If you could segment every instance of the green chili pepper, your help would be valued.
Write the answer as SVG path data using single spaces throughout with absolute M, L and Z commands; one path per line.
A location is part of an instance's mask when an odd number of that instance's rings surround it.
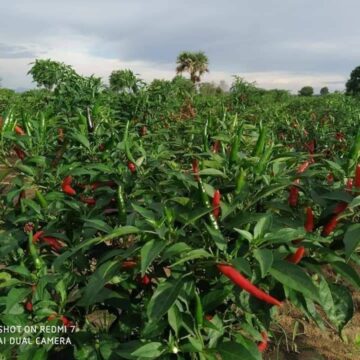
M 260 133 L 254 150 L 252 155 L 258 157 L 263 153 L 266 140 L 266 127 L 264 126 L 260 123 L 259 127 Z
M 230 165 L 234 163 L 236 161 L 239 149 L 240 143 L 240 135 L 236 135 L 233 141 L 231 146 L 231 150 L 229 158 L 229 163 Z
M 30 231 L 28 237 L 28 241 L 29 251 L 34 263 L 36 269 L 39 270 L 43 269 L 45 266 L 45 264 L 43 260 L 39 255 L 35 245 L 34 246 L 33 239 L 33 235 L 32 231 Z
M 42 112 L 40 115 L 40 131 L 41 137 L 44 141 L 46 137 L 46 123 L 45 116 Z
M 3 131 L 13 130 L 13 129 L 15 126 L 15 121 L 13 111 L 11 108 L 6 115 L 4 119 L 4 120 L 2 128 L 2 132 Z
M 77 123 L 79 123 L 79 127 L 80 131 L 83 135 L 87 137 L 88 135 L 88 127 L 86 115 L 85 117 L 80 111 L 78 116 L 80 121 Z
M 43 209 L 45 209 L 49 206 L 48 205 L 47 201 L 40 191 L 36 190 L 35 193 L 37 199 L 40 205 Z
M 236 179 L 235 193 L 237 194 L 237 195 L 241 193 L 241 192 L 245 186 L 246 182 L 246 172 L 241 168 L 239 173 Z
M 238 117 L 237 112 L 234 116 L 233 121 L 231 126 L 231 130 L 234 131 L 237 126 L 238 122 Z
M 128 138 L 128 134 L 130 121 L 127 121 L 125 129 L 124 136 L 123 140 L 125 148 L 125 152 L 128 160 L 134 163 L 136 163 L 135 159 L 134 158 L 131 153 L 129 146 Z
M 258 174 L 262 174 L 271 156 L 273 148 L 272 146 L 271 146 L 267 148 L 262 155 L 256 167 L 256 173 Z
M 204 151 L 207 152 L 209 151 L 208 138 L 208 132 L 209 120 L 207 119 L 205 123 L 204 129 L 203 132 L 203 139 Z
M 24 119 L 24 123 L 26 132 L 29 137 L 30 141 L 32 140 L 32 136 L 31 135 L 32 131 L 31 126 L 29 122 L 29 119 Z
M 203 184 L 201 178 L 199 178 L 198 183 L 198 187 L 202 201 L 203 205 L 208 209 L 210 210 L 211 209 L 208 214 L 209 220 L 211 224 L 214 229 L 219 230 L 219 227 L 216 219 L 212 211 L 212 208 Z
M 203 309 L 202 305 L 201 300 L 197 292 L 195 290 L 195 300 L 196 304 L 195 311 L 195 315 L 196 323 L 198 328 L 202 328 L 203 324 L 203 319 L 204 315 L 203 314 Z
M 25 203 L 24 203 L 23 199 L 20 198 L 20 204 L 21 212 L 23 215 L 26 211 Z
M 122 185 L 119 185 L 117 191 L 117 202 L 119 214 L 119 218 L 122 225 L 125 225 L 127 220 L 126 206 L 125 203 Z
M 360 155 L 360 128 L 359 128 L 356 136 L 354 142 L 350 151 L 348 163 L 348 167 L 349 173 L 357 163 L 357 162 Z

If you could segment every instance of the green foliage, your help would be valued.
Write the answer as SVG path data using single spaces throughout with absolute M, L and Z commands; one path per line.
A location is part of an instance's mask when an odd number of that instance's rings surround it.
M 110 89 L 117 92 L 129 92 L 138 93 L 139 89 L 144 83 L 139 79 L 136 76 L 131 70 L 125 69 L 127 70 L 121 70 L 113 71 L 109 77 Z
M 205 73 L 209 71 L 208 66 L 209 61 L 207 57 L 204 52 L 192 52 L 184 51 L 178 55 L 176 63 L 177 63 L 176 71 L 178 75 L 184 72 L 189 72 L 191 80 L 194 84 L 200 82 L 201 76 Z
M 211 359 L 262 358 L 257 346 L 266 330 L 272 343 L 273 335 L 270 325 L 278 311 L 234 284 L 217 270 L 216 263 L 230 263 L 256 286 L 280 300 L 289 302 L 309 319 L 318 321 L 323 316 L 340 333 L 353 316 L 354 305 L 348 286 L 359 288 L 360 279 L 353 264 L 359 264 L 359 189 L 346 189 L 347 179 L 353 178 L 358 146 L 357 132 L 360 109 L 358 99 L 340 94 L 312 97 L 294 96 L 285 91 L 261 89 L 237 77 L 229 92 L 196 90 L 192 81 L 179 76 L 170 81 L 158 80 L 139 86 L 136 91 L 104 87 L 96 77 L 83 77 L 70 70 L 71 75 L 52 85 L 51 90 L 39 89 L 20 94 L 8 93 L 0 139 L 1 181 L 10 174 L 12 181 L 0 184 L 0 255 L 2 267 L 0 274 L 0 318 L 4 325 L 62 325 L 64 315 L 78 331 L 68 332 L 72 345 L 27 347 L 7 344 L 2 350 L 6 356 L 47 359 L 63 356 L 67 359 Z M 323 227 L 340 201 L 349 205 L 339 216 L 338 227 L 328 236 L 321 236 Z M 309 233 L 304 228 L 306 207 L 312 207 L 315 218 L 315 228 Z M 211 202 L 216 189 L 221 192 L 220 215 L 216 220 Z M 307 252 L 298 264 L 289 263 L 289 257 L 302 245 Z M 289 206 L 289 189 L 295 186 L 300 190 L 297 206 Z M 63 180 L 70 175 L 75 195 L 64 193 Z M 33 243 L 27 233 L 32 228 L 45 234 Z M 201 182 L 196 180 L 192 168 L 193 159 L 198 159 Z M 298 167 L 313 157 L 313 162 L 299 175 Z M 316 139 L 314 154 L 309 153 L 309 142 Z M 24 129 L 25 135 L 15 134 L 15 125 Z M 128 160 L 134 161 L 135 173 L 128 169 Z M 24 157 L 17 159 L 15 149 L 24 151 Z M 329 171 L 333 173 L 334 181 L 328 182 Z M 121 192 L 121 206 L 115 201 Z M 32 311 L 24 305 L 30 300 Z M 327 279 L 324 274 L 337 274 Z
M 309 86 L 305 86 L 299 90 L 299 95 L 302 96 L 311 96 L 314 94 L 314 90 L 313 87 Z
M 359 66 L 352 70 L 349 80 L 346 83 L 346 94 L 349 95 L 359 95 L 360 91 L 360 66 Z
M 329 90 L 328 87 L 322 87 L 320 90 L 320 95 L 325 96 L 323 95 L 327 95 L 329 94 Z

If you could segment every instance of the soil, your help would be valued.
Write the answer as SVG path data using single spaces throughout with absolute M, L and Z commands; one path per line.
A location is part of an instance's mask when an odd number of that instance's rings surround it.
M 286 305 L 279 315 L 277 326 L 272 329 L 275 335 L 272 348 L 264 355 L 264 359 L 269 360 L 360 360 L 360 292 L 353 292 L 353 298 L 355 309 L 354 317 L 343 330 L 343 341 L 335 330 L 328 326 L 324 329 L 320 329 L 316 324 L 306 319 L 300 311 L 290 305 Z

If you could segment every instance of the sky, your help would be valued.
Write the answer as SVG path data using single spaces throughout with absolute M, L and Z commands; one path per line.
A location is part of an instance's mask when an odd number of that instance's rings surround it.
M 209 59 L 209 73 L 202 80 L 217 82 L 224 80 L 230 85 L 235 74 L 264 88 L 278 88 L 290 90 L 294 92 L 307 85 L 313 86 L 317 90 L 326 85 L 331 90 L 344 90 L 344 85 L 352 69 L 360 64 L 360 27 L 359 23 L 360 1 L 350 0 L 167 0 L 0 0 L 0 70 L 1 86 L 16 89 L 30 88 L 35 86 L 27 72 L 36 58 L 50 58 L 73 66 L 76 71 L 83 75 L 95 74 L 107 81 L 112 70 L 131 69 L 143 79 L 150 82 L 153 78 L 170 79 L 175 75 L 176 57 L 182 51 L 204 51 Z

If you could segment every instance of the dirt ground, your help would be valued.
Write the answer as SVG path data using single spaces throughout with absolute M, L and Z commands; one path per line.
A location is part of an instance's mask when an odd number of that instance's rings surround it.
M 273 340 L 272 347 L 268 353 L 264 354 L 264 359 L 269 360 L 360 360 L 360 292 L 354 292 L 353 297 L 355 308 L 354 317 L 343 330 L 344 342 L 334 330 L 328 327 L 324 330 L 318 328 L 316 324 L 308 321 L 299 311 L 290 305 L 287 305 L 279 316 L 277 325 L 273 330 L 277 337 Z

